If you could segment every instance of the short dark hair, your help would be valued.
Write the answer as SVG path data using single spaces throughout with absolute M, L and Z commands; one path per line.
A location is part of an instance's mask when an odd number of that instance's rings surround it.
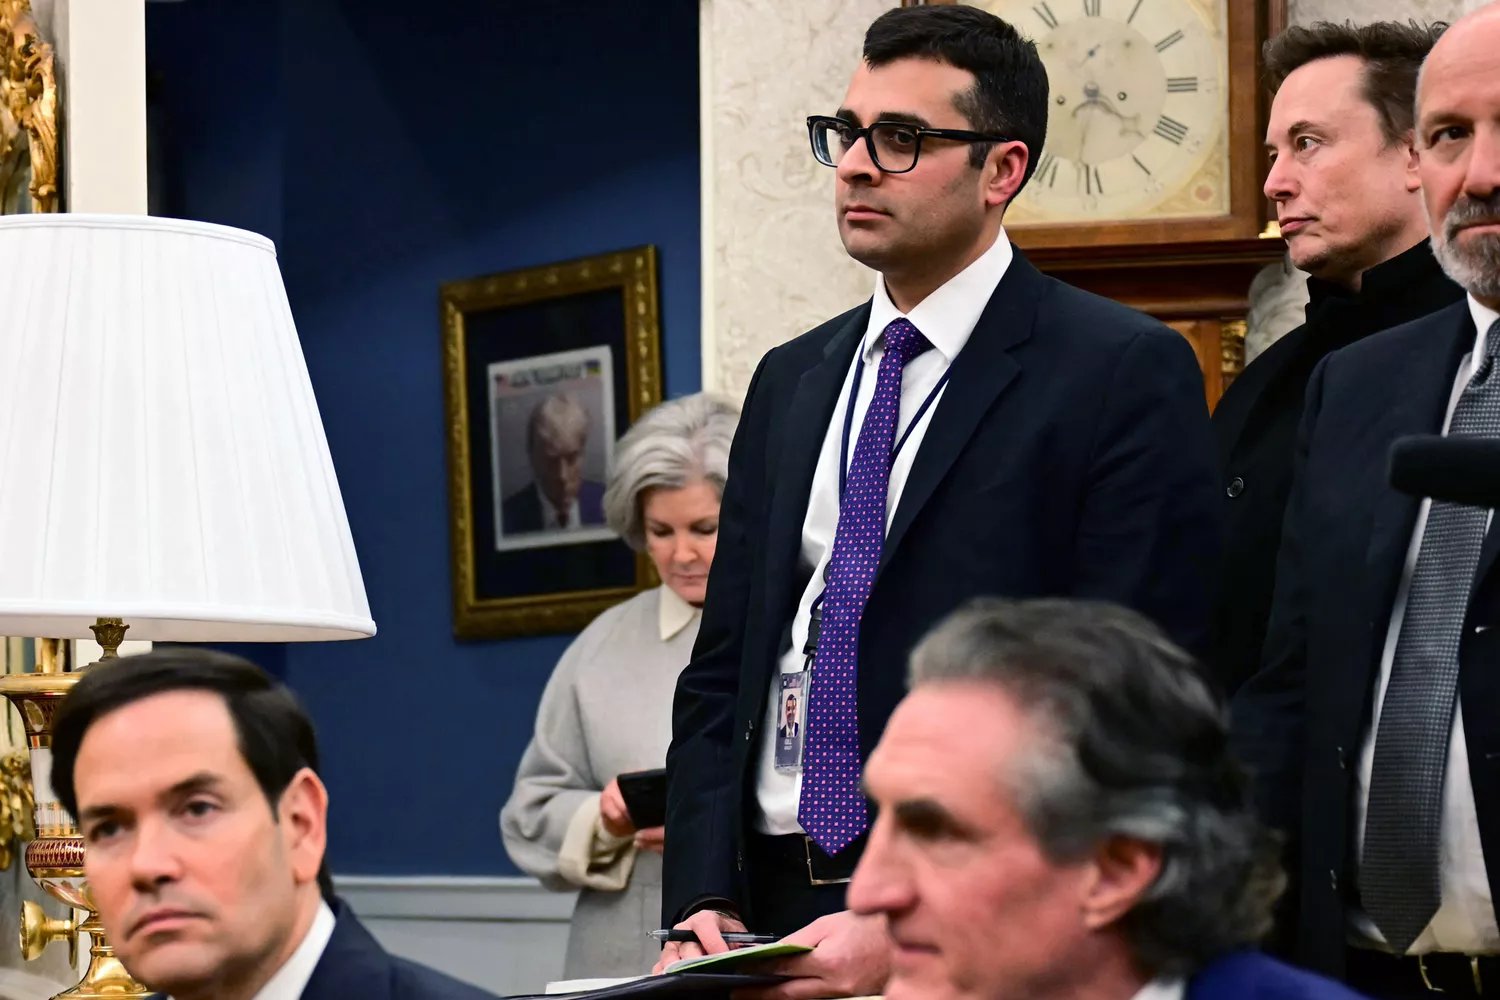
M 51 783 L 57 799 L 75 818 L 79 815 L 74 771 L 81 744 L 94 723 L 118 709 L 159 694 L 187 690 L 214 693 L 222 697 L 236 730 L 239 749 L 275 815 L 284 792 L 300 769 L 318 770 L 318 754 L 313 724 L 291 691 L 245 658 L 217 651 L 190 647 L 166 647 L 89 668 L 65 698 L 53 721 Z M 317 877 L 324 898 L 333 898 L 333 887 L 325 856 Z
M 1414 109 L 1417 81 L 1422 63 L 1447 26 L 1445 22 L 1430 23 L 1381 21 L 1363 25 L 1322 21 L 1306 26 L 1293 26 L 1265 43 L 1262 53 L 1265 77 L 1273 95 L 1292 72 L 1319 59 L 1353 55 L 1364 63 L 1362 97 L 1376 110 L 1387 146 L 1401 143 L 1414 128 Z
M 904 58 L 923 58 L 941 62 L 973 74 L 976 85 L 955 98 L 954 105 L 976 131 L 1004 135 L 1023 143 L 1029 152 L 1022 187 L 1034 171 L 1046 138 L 1048 90 L 1047 72 L 1032 41 L 1022 37 L 1012 25 L 987 12 L 961 4 L 894 8 L 874 20 L 865 36 L 863 58 L 874 69 Z M 994 144 L 978 142 L 970 148 L 970 164 L 976 168 L 983 165 Z

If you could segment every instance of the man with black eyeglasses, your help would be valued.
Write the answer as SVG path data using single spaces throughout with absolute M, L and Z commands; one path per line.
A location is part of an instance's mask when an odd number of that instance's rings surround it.
M 872 815 L 858 784 L 860 770 L 904 691 L 904 662 L 922 634 L 974 595 L 1082 597 L 1113 601 L 1144 612 L 1190 649 L 1203 646 L 1217 555 L 1216 473 L 1201 374 L 1187 341 L 1143 315 L 1043 276 L 1007 241 L 1003 212 L 1031 173 L 1044 141 L 1049 89 L 1035 46 L 994 15 L 957 5 L 896 8 L 873 22 L 841 110 L 808 121 L 813 155 L 835 170 L 836 220 L 848 254 L 878 272 L 871 300 L 765 355 L 752 382 L 730 460 L 716 559 L 693 660 L 680 677 L 675 704 L 665 856 L 664 919 L 696 933 L 698 943 L 667 944 L 662 961 L 725 949 L 723 930 L 782 934 L 815 950 L 771 967 L 794 978 L 764 995 L 788 999 L 880 993 L 890 952 L 878 918 L 853 916 L 845 908 L 845 886 L 862 849 Z M 792 745 L 774 738 L 788 693 L 805 705 L 803 738 Z

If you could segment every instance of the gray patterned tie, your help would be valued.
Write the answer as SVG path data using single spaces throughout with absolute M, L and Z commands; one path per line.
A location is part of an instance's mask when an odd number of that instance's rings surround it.
M 1459 675 L 1458 652 L 1472 581 L 1481 553 L 1489 512 L 1485 509 L 1442 502 L 1431 503 L 1378 723 L 1359 880 L 1363 905 L 1395 953 L 1404 954 L 1427 926 L 1441 903 L 1439 857 L 1443 785 Z M 1487 333 L 1485 358 L 1457 401 L 1448 435 L 1500 437 L 1500 374 L 1493 373 L 1500 348 L 1499 321 Z

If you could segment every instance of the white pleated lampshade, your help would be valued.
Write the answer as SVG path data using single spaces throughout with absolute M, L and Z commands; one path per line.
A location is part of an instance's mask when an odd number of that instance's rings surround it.
M 375 632 L 333 464 L 271 243 L 258 235 L 221 226 L 141 216 L 62 215 L 0 217 L 0 635 L 86 638 L 97 617 L 123 617 L 131 639 L 188 641 L 291 641 L 364 637 Z

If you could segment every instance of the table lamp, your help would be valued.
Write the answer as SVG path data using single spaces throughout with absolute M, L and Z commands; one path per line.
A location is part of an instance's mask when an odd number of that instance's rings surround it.
M 0 635 L 99 639 L 103 670 L 123 638 L 193 642 L 322 640 L 367 637 L 375 632 L 342 499 L 271 242 L 258 235 L 221 226 L 153 217 L 64 215 L 0 216 Z M 20 710 L 30 749 L 37 835 L 25 852 L 28 871 L 52 896 L 85 913 L 83 920 L 49 921 L 37 907 L 23 914 L 22 943 L 30 958 L 53 940 L 92 936 L 90 966 L 80 984 L 59 997 L 145 996 L 115 958 L 90 902 L 79 830 L 51 793 L 50 724 L 57 706 L 79 676 L 53 644 L 42 643 L 36 672 L 0 677 L 0 691 Z

